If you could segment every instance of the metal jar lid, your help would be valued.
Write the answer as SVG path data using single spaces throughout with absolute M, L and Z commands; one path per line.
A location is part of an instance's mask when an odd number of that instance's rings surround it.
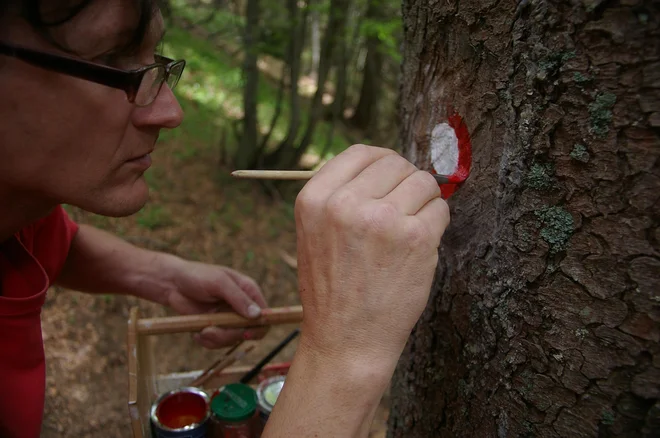
M 162 430 L 173 432 L 192 430 L 197 428 L 208 420 L 210 416 L 210 410 L 209 408 L 210 400 L 207 394 L 201 389 L 192 387 L 183 387 L 163 394 L 153 403 L 150 413 L 150 419 L 155 426 Z M 164 415 L 168 414 L 165 410 L 177 409 L 173 406 L 169 406 L 177 403 L 184 404 L 193 404 L 192 409 L 198 411 L 203 411 L 203 414 L 199 420 L 194 423 L 178 428 L 168 426 Z
M 231 422 L 241 422 L 251 417 L 255 413 L 257 406 L 257 398 L 254 389 L 245 384 L 239 383 L 227 384 L 219 393 L 214 396 L 211 402 L 211 407 L 214 417 L 222 421 Z
M 257 389 L 257 396 L 259 404 L 261 410 L 267 413 L 271 412 L 275 404 L 284 385 L 285 380 L 285 376 L 276 376 L 267 379 L 260 383 Z

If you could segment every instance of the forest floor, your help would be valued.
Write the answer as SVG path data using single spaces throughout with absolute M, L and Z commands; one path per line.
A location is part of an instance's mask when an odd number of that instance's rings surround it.
M 191 145 L 170 141 L 159 145 L 153 155 L 154 166 L 145 174 L 152 188 L 150 203 L 140 212 L 130 218 L 110 219 L 68 208 L 72 217 L 80 223 L 87 223 L 110 231 L 140 246 L 172 253 L 186 258 L 229 266 L 250 275 L 258 281 L 270 306 L 298 305 L 296 270 L 283 260 L 282 251 L 295 256 L 295 231 L 292 206 L 301 183 L 287 183 L 282 197 L 272 200 L 256 182 L 233 180 L 218 163 L 217 150 L 195 146 L 197 153 L 191 156 Z M 49 292 L 43 312 L 43 332 L 47 361 L 47 388 L 43 438 L 82 437 L 125 438 L 131 435 L 127 408 L 128 380 L 126 342 L 129 309 L 136 305 L 146 317 L 169 315 L 168 309 L 131 297 L 109 295 L 95 296 L 55 288 Z M 189 334 L 156 337 L 157 371 L 164 373 L 203 369 L 218 358 L 223 350 L 209 351 L 194 344 Z M 245 365 L 255 363 L 291 331 L 291 326 L 274 327 L 263 341 L 254 342 L 255 348 L 244 360 Z M 384 437 L 388 410 L 385 397 L 372 428 L 371 437 Z M 296 346 L 295 341 L 274 359 L 279 362 L 292 359 Z

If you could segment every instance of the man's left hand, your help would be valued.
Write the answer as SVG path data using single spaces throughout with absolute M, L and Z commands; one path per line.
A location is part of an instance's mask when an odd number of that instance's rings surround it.
M 189 261 L 181 261 L 171 276 L 173 287 L 167 295 L 167 303 L 172 309 L 181 314 L 197 314 L 232 310 L 247 318 L 255 318 L 259 316 L 262 308 L 267 306 L 265 300 L 259 287 L 253 279 L 230 268 Z M 194 340 L 206 348 L 220 348 L 228 346 L 242 339 L 247 340 L 261 339 L 267 332 L 266 328 L 251 329 L 222 329 L 218 327 L 208 327 L 194 335 Z

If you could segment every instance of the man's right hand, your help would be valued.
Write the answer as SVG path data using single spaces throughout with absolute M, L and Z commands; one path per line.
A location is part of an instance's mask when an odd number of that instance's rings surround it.
M 308 348 L 324 357 L 351 360 L 359 357 L 372 364 L 387 362 L 388 368 L 396 363 L 414 326 L 427 304 L 437 262 L 437 251 L 443 234 L 450 221 L 449 211 L 436 181 L 428 172 L 422 171 L 390 149 L 355 145 L 327 163 L 304 187 L 295 203 L 300 293 L 304 311 L 300 348 Z
M 437 261 L 437 250 L 443 233 L 449 222 L 448 208 L 433 177 L 417 168 L 391 150 L 364 146 L 353 146 L 329 162 L 305 185 L 296 202 L 299 283 L 304 314 L 299 345 L 285 384 L 272 413 L 263 436 L 269 438 L 313 436 L 318 437 L 366 437 L 374 415 L 412 329 L 427 304 Z

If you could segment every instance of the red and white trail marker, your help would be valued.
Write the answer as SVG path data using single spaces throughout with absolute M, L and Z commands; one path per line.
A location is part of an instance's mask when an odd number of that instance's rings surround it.
M 449 198 L 456 190 L 459 184 L 465 181 L 469 175 L 472 161 L 472 149 L 470 136 L 467 126 L 461 116 L 454 111 L 446 120 L 437 124 L 433 129 L 431 135 L 430 147 L 432 172 L 438 174 L 447 176 L 450 183 L 440 185 L 443 199 Z

